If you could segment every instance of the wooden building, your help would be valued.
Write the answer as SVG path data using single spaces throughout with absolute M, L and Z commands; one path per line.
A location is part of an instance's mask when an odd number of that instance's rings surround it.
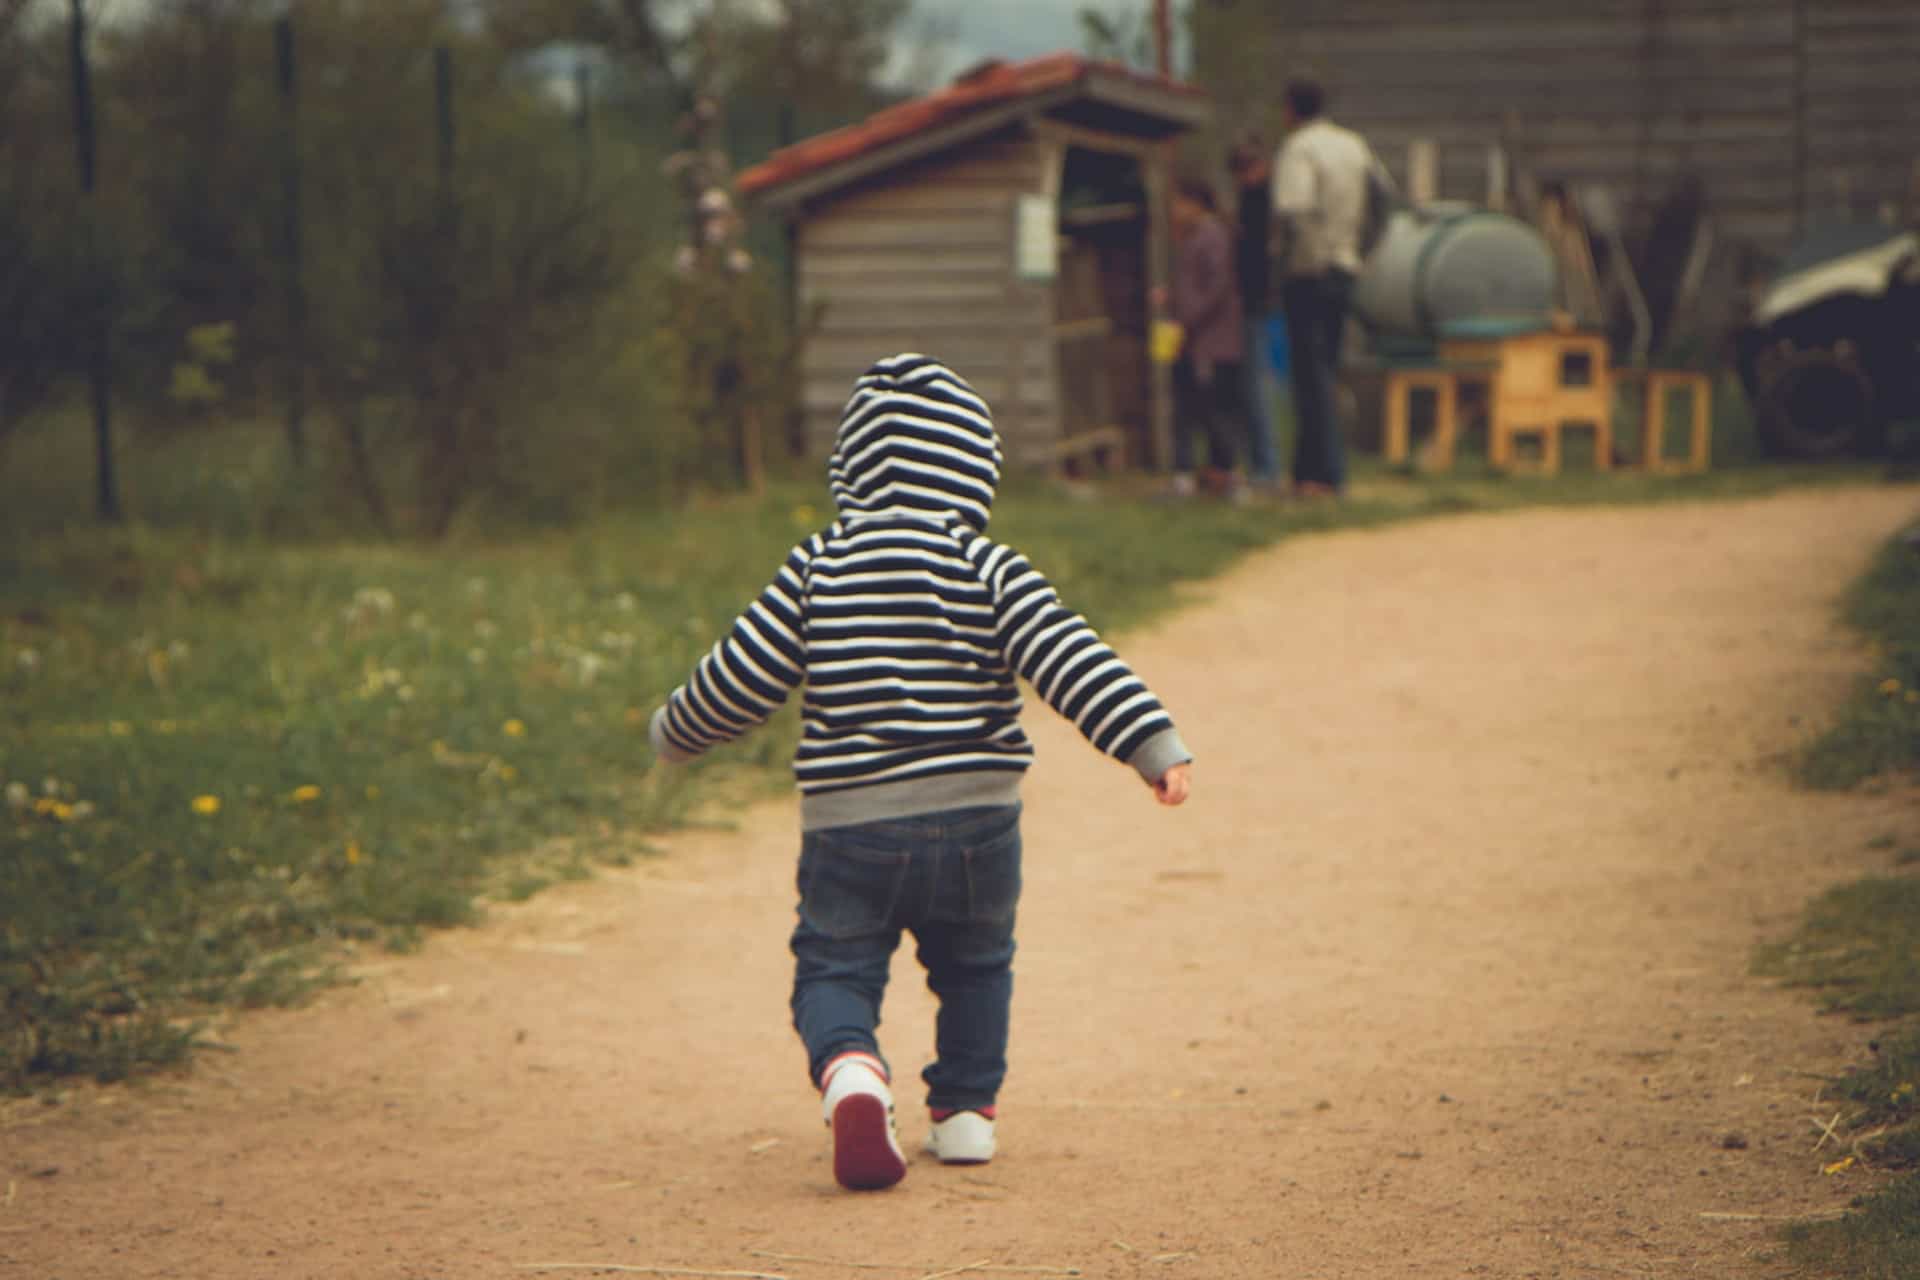
M 1045 465 L 1094 440 L 1120 440 L 1134 457 L 1158 457 L 1172 417 L 1166 375 L 1147 360 L 1150 287 L 1166 282 L 1172 138 L 1206 121 L 1206 98 L 1185 85 L 1063 53 L 1019 63 L 987 63 L 936 94 L 888 109 L 863 123 L 800 142 L 738 176 L 738 188 L 755 206 L 781 215 L 789 226 L 804 347 L 802 397 L 808 448 L 822 454 L 829 446 L 855 378 L 878 357 L 912 349 L 943 359 L 968 378 L 992 406 L 1009 456 L 1016 463 Z
M 1783 251 L 1800 227 L 1825 218 L 1911 216 L 1920 152 L 1920 6 L 1916 0 L 1236 0 L 1204 15 L 1196 30 L 1196 63 L 1228 118 L 1269 112 L 1289 76 L 1308 73 L 1328 85 L 1333 117 L 1365 133 L 1402 178 L 1410 141 L 1428 138 L 1439 145 L 1439 196 L 1478 201 L 1488 196 L 1488 148 L 1503 143 L 1516 166 L 1540 177 L 1607 188 L 1638 231 L 1684 176 L 1699 178 L 1717 235 L 1770 256 Z

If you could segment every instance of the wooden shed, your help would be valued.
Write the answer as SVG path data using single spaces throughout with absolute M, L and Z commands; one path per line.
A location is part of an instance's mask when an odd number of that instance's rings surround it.
M 1096 441 L 1118 441 L 1134 459 L 1161 457 L 1172 414 L 1167 377 L 1147 359 L 1151 288 L 1167 281 L 1172 138 L 1206 121 L 1207 100 L 1191 86 L 1062 53 L 1018 63 L 988 62 L 938 93 L 890 108 L 863 122 L 786 147 L 738 177 L 738 189 L 755 205 L 788 221 L 804 345 L 802 398 L 808 449 L 827 450 L 854 380 L 877 357 L 913 349 L 946 361 L 969 379 L 992 406 L 1011 461 L 1046 466 Z

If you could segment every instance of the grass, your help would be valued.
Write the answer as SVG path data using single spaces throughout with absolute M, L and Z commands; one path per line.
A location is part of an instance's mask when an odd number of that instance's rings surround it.
M 1865 1019 L 1896 1018 L 1920 1012 L 1920 880 L 1909 876 L 1870 877 L 1829 890 L 1809 906 L 1796 933 L 1788 940 L 1763 946 L 1756 957 L 1757 972 L 1818 993 L 1825 1009 Z
M 1857 1198 L 1838 1221 L 1797 1224 L 1785 1232 L 1792 1259 L 1817 1273 L 1857 1280 L 1893 1280 L 1920 1275 L 1920 1022 L 1920 879 L 1899 872 L 1920 862 L 1920 852 L 1891 831 L 1869 841 L 1868 849 L 1889 854 L 1897 872 L 1836 887 L 1812 902 L 1792 938 L 1759 949 L 1755 969 L 1816 993 L 1826 1009 L 1862 1019 L 1894 1020 L 1873 1045 L 1874 1060 L 1832 1081 L 1825 1095 L 1843 1104 L 1840 1132 L 1850 1143 L 1850 1159 L 1896 1175 L 1877 1190 Z M 1896 537 L 1846 597 L 1845 617 L 1874 639 L 1881 652 L 1880 667 L 1846 705 L 1836 726 L 1815 743 L 1799 762 L 1800 777 L 1810 786 L 1847 787 L 1886 771 L 1912 769 L 1920 760 L 1920 700 L 1912 691 L 1920 679 L 1920 550 Z
M 1850 589 L 1844 611 L 1845 619 L 1874 643 L 1880 656 L 1874 674 L 1862 680 L 1833 727 L 1803 752 L 1797 770 L 1807 785 L 1828 789 L 1845 789 L 1886 771 L 1920 767 L 1920 540 L 1920 524 L 1884 547 L 1867 573 Z
M 644 719 L 797 540 L 822 522 L 827 501 L 818 480 L 782 482 L 763 500 L 702 501 L 674 510 L 610 515 L 570 530 L 467 530 L 440 546 L 367 542 L 302 520 L 295 487 L 272 477 L 272 450 L 244 437 L 231 452 L 172 436 L 150 445 L 135 437 L 123 455 L 130 511 L 155 520 L 112 531 L 62 520 L 83 497 L 41 486 L 37 468 L 0 470 L 29 489 L 0 499 L 0 806 L 0 1091 L 71 1073 L 111 1078 L 181 1059 L 221 1008 L 293 1003 L 369 948 L 408 949 L 424 934 L 644 849 L 644 835 L 690 822 L 702 805 L 785 787 L 794 716 L 688 771 L 651 770 Z M 1430 481 L 1363 469 L 1348 503 L 1315 507 L 1157 504 L 1146 481 L 1117 483 L 1091 503 L 1031 482 L 1008 484 L 993 532 L 1022 548 L 1100 628 L 1122 630 L 1172 605 L 1176 583 L 1216 573 L 1247 550 L 1299 532 L 1545 503 L 1638 502 L 1754 495 L 1797 484 L 1870 478 L 1872 470 L 1761 468 L 1666 479 L 1629 474 L 1522 482 L 1468 472 Z M 262 492 L 301 534 L 274 536 L 243 516 Z

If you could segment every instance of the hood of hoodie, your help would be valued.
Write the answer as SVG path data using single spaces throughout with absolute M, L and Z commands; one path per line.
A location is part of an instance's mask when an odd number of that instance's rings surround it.
M 1002 453 L 987 405 L 957 373 L 925 355 L 903 354 L 880 361 L 859 378 L 843 415 L 829 462 L 829 485 L 842 517 L 911 513 L 926 517 L 957 516 L 977 531 L 986 528 L 1000 475 Z

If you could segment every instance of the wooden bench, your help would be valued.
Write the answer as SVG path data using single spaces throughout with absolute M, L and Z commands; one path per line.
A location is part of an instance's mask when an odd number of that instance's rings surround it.
M 1124 469 L 1127 462 L 1127 431 L 1121 426 L 1104 426 L 1075 433 L 1046 446 L 1041 456 L 1049 472 L 1058 477 L 1064 476 L 1070 463 L 1078 463 L 1083 471 L 1098 466 L 1108 470 Z

